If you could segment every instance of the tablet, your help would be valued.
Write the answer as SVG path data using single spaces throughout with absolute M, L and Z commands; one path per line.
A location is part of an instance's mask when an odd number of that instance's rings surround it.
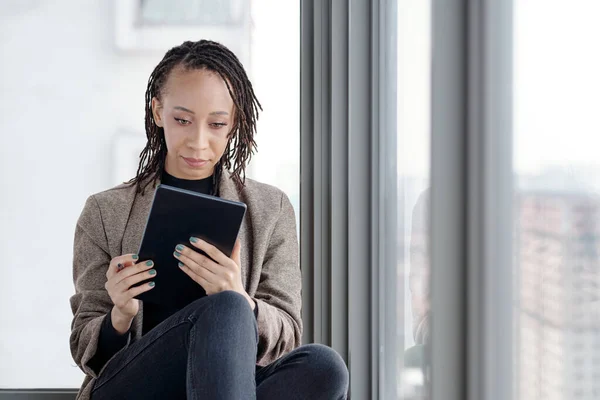
M 173 254 L 177 245 L 182 244 L 199 252 L 204 253 L 193 247 L 189 240 L 191 236 L 197 237 L 213 245 L 230 258 L 246 211 L 246 204 L 161 184 L 156 189 L 138 253 L 140 261 L 153 260 L 157 275 L 133 286 L 138 286 L 152 280 L 157 284 L 154 288 L 135 297 L 146 303 L 169 305 L 178 309 L 207 294 L 203 288 L 178 267 L 178 261 Z

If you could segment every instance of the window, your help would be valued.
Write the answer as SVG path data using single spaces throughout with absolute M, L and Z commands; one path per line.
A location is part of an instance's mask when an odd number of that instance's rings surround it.
M 398 307 L 397 313 L 398 319 L 398 360 L 398 399 L 418 399 L 426 395 L 430 377 L 428 349 L 431 343 L 431 325 L 430 276 L 431 272 L 430 243 L 430 160 L 431 80 L 431 1 L 413 0 L 403 0 L 398 2 L 397 105 L 398 223 L 397 231 L 398 245 L 397 279 Z
M 561 279 L 557 281 L 542 281 L 535 296 L 546 290 L 560 290 L 562 307 L 544 310 L 528 301 L 525 295 L 531 288 L 524 278 L 526 273 L 544 274 L 551 255 L 551 248 L 541 249 L 535 259 L 527 260 L 516 254 L 515 272 L 522 285 L 516 288 L 517 307 L 514 317 L 518 325 L 516 339 L 519 348 L 537 346 L 547 332 L 553 332 L 560 340 L 560 352 L 556 356 L 543 351 L 533 355 L 520 352 L 515 353 L 517 398 L 522 400 L 567 399 L 570 392 L 574 398 L 593 399 L 592 389 L 597 379 L 591 373 L 591 360 L 600 355 L 598 346 L 593 346 L 599 322 L 593 315 L 597 315 L 599 308 L 584 292 L 600 279 L 596 268 L 587 268 L 600 263 L 597 256 L 599 191 L 598 180 L 600 165 L 595 149 L 600 143 L 594 134 L 600 127 L 595 111 L 597 94 L 600 89 L 600 57 L 590 50 L 600 32 L 596 19 L 600 14 L 600 5 L 594 1 L 535 1 L 514 1 L 514 167 L 516 196 L 532 198 L 539 204 L 553 207 L 553 217 L 562 221 L 558 230 L 551 231 L 555 242 L 563 250 L 556 260 Z M 525 228 L 521 220 L 515 219 L 517 246 L 551 233 L 549 226 L 536 230 Z M 558 364 L 570 367 L 552 372 L 542 368 L 550 357 Z M 549 213 L 542 209 L 532 210 L 533 217 L 541 221 L 549 220 Z M 546 397 L 531 391 L 531 384 L 548 388 Z M 556 381 L 564 381 L 565 393 L 550 385 Z M 515 215 L 522 215 L 523 205 L 515 202 Z

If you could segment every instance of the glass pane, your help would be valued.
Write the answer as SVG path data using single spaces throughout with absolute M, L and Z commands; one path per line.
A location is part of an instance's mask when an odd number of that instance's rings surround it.
M 429 235 L 430 134 L 431 38 L 431 2 L 420 0 L 403 0 L 398 3 L 398 54 L 397 95 L 398 109 L 397 113 L 398 133 L 398 236 L 397 291 L 402 307 L 397 310 L 398 320 L 397 335 L 399 354 L 397 399 L 425 399 L 428 378 L 426 349 L 430 342 L 430 321 L 431 317 L 429 284 L 430 268 Z
M 137 170 L 138 156 L 145 143 L 144 124 L 144 95 L 149 75 L 168 47 L 144 52 L 137 48 L 123 49 L 116 46 L 114 10 L 129 2 L 86 1 L 18 1 L 0 2 L 0 49 L 2 56 L 0 91 L 2 145 L 0 151 L 0 251 L 2 255 L 0 287 L 0 388 L 79 388 L 84 376 L 72 359 L 69 346 L 72 316 L 68 298 L 74 293 L 72 267 L 75 224 L 87 197 L 131 178 Z M 248 176 L 284 189 L 299 214 L 299 1 L 253 0 L 246 21 L 220 37 L 229 37 L 228 48 L 235 49 L 246 68 L 264 110 L 259 119 L 257 141 L 259 150 L 249 167 Z M 144 30 L 144 40 L 160 43 L 172 35 L 175 39 L 169 47 L 180 44 L 179 31 L 166 29 L 158 31 Z M 201 27 L 188 27 L 189 40 L 210 39 Z M 136 35 L 136 15 L 131 15 L 130 24 L 127 35 Z M 240 26 L 250 27 L 240 35 Z M 275 48 L 278 62 L 272 62 Z
M 584 400 L 600 398 L 600 303 L 599 299 L 600 271 L 600 159 L 597 152 L 600 147 L 600 121 L 597 117 L 598 95 L 600 91 L 600 54 L 595 50 L 600 32 L 600 3 L 594 0 L 556 1 L 532 0 L 514 2 L 515 19 L 514 88 L 514 118 L 515 228 L 516 294 L 515 398 L 523 400 Z
M 274 185 L 286 192 L 296 212 L 297 228 L 299 232 L 300 198 L 300 41 L 300 0 L 290 1 L 266 0 L 252 0 L 252 36 L 250 56 L 250 78 L 264 110 L 258 121 L 257 132 L 258 152 L 250 164 L 249 176 L 262 182 Z M 274 62 L 275 56 L 278 61 Z

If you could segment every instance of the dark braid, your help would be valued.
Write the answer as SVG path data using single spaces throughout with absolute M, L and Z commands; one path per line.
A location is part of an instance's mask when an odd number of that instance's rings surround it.
M 243 186 L 245 182 L 245 169 L 256 148 L 255 136 L 258 113 L 262 108 L 255 95 L 252 86 L 242 65 L 236 56 L 223 45 L 209 40 L 201 40 L 197 42 L 188 41 L 168 51 L 149 77 L 145 98 L 145 127 L 147 139 L 147 145 L 140 154 L 140 161 L 136 177 L 126 183 L 136 185 L 136 193 L 143 193 L 148 184 L 152 182 L 154 188 L 163 171 L 167 152 L 163 128 L 156 125 L 152 109 L 152 101 L 154 97 L 161 99 L 168 78 L 173 69 L 180 66 L 187 70 L 204 69 L 216 72 L 225 82 L 234 103 L 234 122 L 229 135 L 229 141 L 220 161 L 216 163 L 213 175 L 213 194 L 218 195 L 220 178 L 223 170 L 230 171 L 236 185 Z

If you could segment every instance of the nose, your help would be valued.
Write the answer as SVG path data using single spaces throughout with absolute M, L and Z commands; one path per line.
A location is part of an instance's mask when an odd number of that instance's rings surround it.
M 209 139 L 210 131 L 205 127 L 199 126 L 193 133 L 189 139 L 189 146 L 193 148 L 200 149 L 207 149 L 209 145 Z

